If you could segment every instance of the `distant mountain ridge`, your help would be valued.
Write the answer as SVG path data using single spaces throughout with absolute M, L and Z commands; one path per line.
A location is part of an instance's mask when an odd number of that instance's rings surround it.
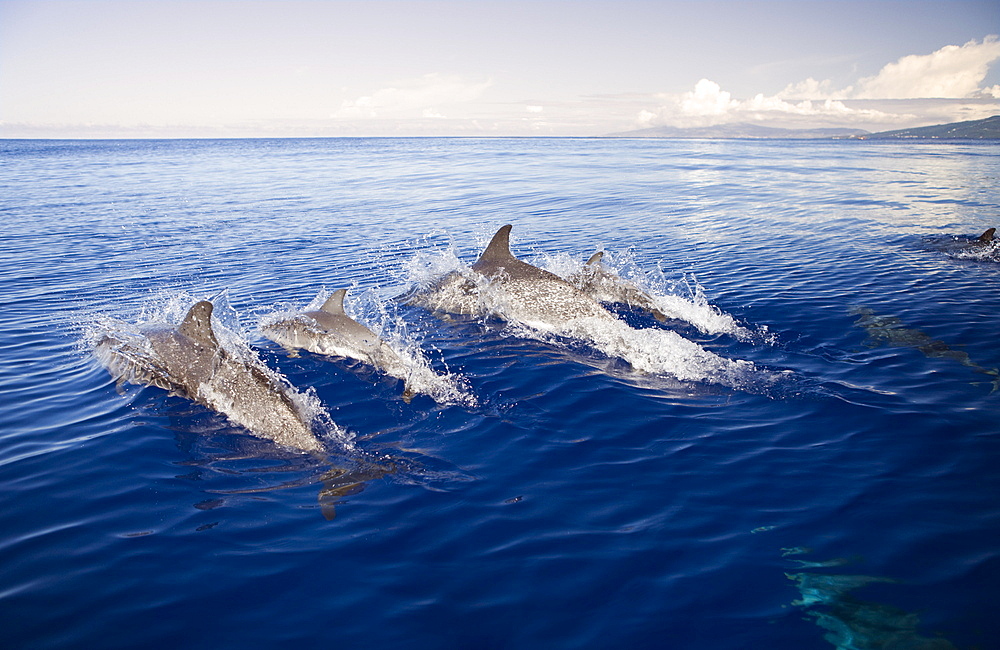
M 770 127 L 749 123 L 733 123 L 704 127 L 680 127 L 662 126 L 610 134 L 605 137 L 654 138 L 721 139 L 821 139 L 846 138 L 869 135 L 868 131 L 858 129 L 840 128 L 793 129 Z
M 748 123 L 724 124 L 706 127 L 692 127 L 688 128 L 664 126 L 607 134 L 611 138 L 666 138 L 689 139 L 896 139 L 1000 139 L 1000 115 L 979 120 L 951 123 L 915 128 L 871 133 L 862 129 L 839 128 L 791 129 L 764 126 Z
M 985 119 L 950 123 L 917 128 L 896 130 L 874 133 L 862 136 L 863 139 L 1000 139 L 1000 114 Z

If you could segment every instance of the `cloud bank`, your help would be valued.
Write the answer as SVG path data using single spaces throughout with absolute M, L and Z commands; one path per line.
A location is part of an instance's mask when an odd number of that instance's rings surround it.
M 885 110 L 892 100 L 951 100 L 950 105 L 962 104 L 966 114 L 979 112 L 981 118 L 996 113 L 999 107 L 995 102 L 971 102 L 962 100 L 1000 99 L 1000 85 L 981 87 L 991 65 L 1000 58 L 1000 40 L 995 36 L 986 36 L 981 43 L 973 39 L 961 46 L 949 45 L 927 55 L 908 55 L 884 66 L 877 74 L 859 79 L 855 84 L 837 89 L 831 80 L 818 81 L 812 78 L 791 84 L 772 96 L 758 94 L 749 99 L 737 99 L 710 79 L 700 79 L 692 91 L 676 95 L 662 94 L 657 96 L 659 107 L 639 112 L 637 123 L 644 127 L 666 125 L 683 127 L 702 126 L 741 121 L 761 122 L 782 120 L 787 123 L 821 125 L 891 125 L 919 119 L 911 113 Z
M 419 118 L 443 118 L 442 110 L 478 100 L 491 85 L 492 81 L 469 81 L 459 76 L 430 73 L 414 79 L 406 80 L 396 85 L 380 89 L 370 94 L 344 100 L 339 108 L 330 115 L 332 119 Z

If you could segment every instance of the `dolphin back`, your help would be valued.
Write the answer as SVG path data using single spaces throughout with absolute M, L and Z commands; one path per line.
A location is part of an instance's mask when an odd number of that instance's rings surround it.
M 983 244 L 992 242 L 994 239 L 996 229 L 995 227 L 991 227 L 978 237 L 977 242 Z
M 586 263 L 587 266 L 597 265 L 601 262 L 603 255 L 603 251 L 598 251 L 589 258 Z

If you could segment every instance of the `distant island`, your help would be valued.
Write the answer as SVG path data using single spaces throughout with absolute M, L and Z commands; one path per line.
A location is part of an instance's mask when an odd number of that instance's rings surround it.
M 986 119 L 872 133 L 864 130 L 843 128 L 791 129 L 764 126 L 748 123 L 721 124 L 716 126 L 687 128 L 664 126 L 607 134 L 608 138 L 667 138 L 690 139 L 762 139 L 911 140 L 1000 140 L 1000 114 Z
M 985 119 L 944 124 L 917 128 L 888 131 L 856 136 L 857 139 L 971 139 L 979 140 L 1000 139 L 1000 114 Z

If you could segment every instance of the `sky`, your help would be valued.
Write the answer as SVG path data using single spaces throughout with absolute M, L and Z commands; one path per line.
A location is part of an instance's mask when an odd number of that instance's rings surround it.
M 359 1 L 185 0 L 0 0 L 0 137 L 270 137 L 440 135 L 471 136 L 596 136 L 658 126 L 702 126 L 741 122 L 788 128 L 838 127 L 876 131 L 982 118 L 1000 114 L 1000 6 L 996 0 L 883 1 L 815 0 L 732 2 L 681 0 L 365 0 Z

